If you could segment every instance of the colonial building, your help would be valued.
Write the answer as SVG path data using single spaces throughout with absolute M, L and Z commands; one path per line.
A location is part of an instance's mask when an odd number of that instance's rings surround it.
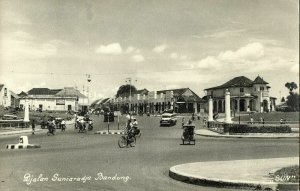
M 213 112 L 225 112 L 225 91 L 227 88 L 230 92 L 231 100 L 231 109 L 236 112 L 253 111 L 261 112 L 266 111 L 264 112 L 271 111 L 275 111 L 275 104 L 276 98 L 270 97 L 269 92 L 270 86 L 267 85 L 270 84 L 258 75 L 253 81 L 244 76 L 240 76 L 234 78 L 227 82 L 222 85 L 205 89 L 207 96 L 213 98 Z
M 27 101 L 30 110 L 34 110 L 38 109 L 45 110 L 54 110 L 61 111 L 85 109 L 86 106 L 87 108 L 88 101 L 86 97 L 77 90 L 71 87 L 67 87 L 63 89 L 58 89 L 38 88 L 34 88 L 27 92 L 27 95 L 23 94 L 20 98 L 20 107 L 23 107 Z
M 98 99 L 92 102 L 90 106 L 91 108 L 96 109 L 103 109 L 110 108 L 111 106 L 112 98 L 101 98 L 103 99 Z
M 18 99 L 19 97 L 15 93 L 8 89 L 6 85 L 4 84 L 0 84 L 0 105 L 6 107 L 14 107 L 18 106 Z
M 121 96 L 112 100 L 115 107 L 125 113 L 130 111 L 136 113 L 161 113 L 166 110 L 173 110 L 177 113 L 196 113 L 200 111 L 200 108 L 203 108 L 203 103 L 201 98 L 191 90 L 188 88 L 183 88 L 179 89 L 166 90 L 154 91 L 149 91 L 145 89 L 136 91 L 132 96 L 124 97 Z

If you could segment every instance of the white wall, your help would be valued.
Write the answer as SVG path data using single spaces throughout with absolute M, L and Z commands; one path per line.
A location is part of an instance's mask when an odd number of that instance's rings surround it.
M 20 105 L 25 105 L 25 101 L 27 101 L 31 110 L 35 110 L 40 107 L 38 106 L 41 104 L 44 111 L 47 110 L 68 111 L 68 105 L 71 105 L 72 108 L 70 109 L 75 110 L 76 103 L 75 98 L 60 98 L 61 99 L 65 100 L 65 105 L 57 105 L 56 103 L 56 99 L 60 99 L 58 98 L 46 98 L 48 99 L 43 98 L 31 99 L 27 99 L 21 98 L 20 101 Z
M 5 106 L 3 107 L 7 107 L 11 106 L 11 94 L 8 88 L 4 85 L 1 90 L 0 93 L 0 105 Z M 4 97 L 5 92 L 5 88 L 6 90 L 7 95 L 5 96 Z

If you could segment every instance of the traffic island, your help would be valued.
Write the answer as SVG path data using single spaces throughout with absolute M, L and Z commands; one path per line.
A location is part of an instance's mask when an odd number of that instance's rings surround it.
M 124 131 L 122 130 L 111 130 L 109 131 L 105 130 L 101 130 L 103 131 L 99 131 L 95 132 L 95 134 L 108 135 L 116 135 L 114 134 L 119 135 L 124 134 Z
M 29 145 L 28 138 L 27 136 L 21 136 L 19 139 L 19 143 L 17 144 L 10 144 L 6 145 L 6 149 L 28 149 L 37 148 L 41 148 L 41 146 L 36 144 L 30 144 Z
M 299 157 L 290 157 L 288 158 L 258 159 L 250 160 L 221 161 L 205 162 L 190 163 L 178 165 L 171 167 L 169 171 L 169 176 L 174 179 L 180 181 L 192 184 L 207 186 L 218 187 L 232 188 L 245 189 L 270 190 L 286 190 L 287 187 L 290 190 L 298 190 L 299 186 L 299 183 L 276 182 L 274 178 L 269 173 L 274 169 L 278 169 L 286 166 L 295 165 L 299 165 Z

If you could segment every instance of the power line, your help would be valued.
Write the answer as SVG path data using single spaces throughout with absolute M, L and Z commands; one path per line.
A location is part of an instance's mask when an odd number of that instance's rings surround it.
M 184 69 L 176 69 L 165 71 L 142 71 L 124 72 L 112 72 L 94 73 L 89 73 L 90 75 L 97 76 L 115 75 L 126 75 L 139 74 L 156 73 L 166 73 L 173 72 L 188 71 L 197 70 L 194 68 L 186 68 Z M 84 73 L 65 73 L 47 72 L 35 72 L 17 71 L 12 71 L 14 70 L 6 72 L 4 73 L 19 74 L 37 75 L 57 75 L 68 76 L 72 76 L 87 75 Z

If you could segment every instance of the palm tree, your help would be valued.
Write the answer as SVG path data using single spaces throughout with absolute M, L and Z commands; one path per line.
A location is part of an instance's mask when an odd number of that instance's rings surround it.
M 289 90 L 291 94 L 293 90 L 298 88 L 296 83 L 294 82 L 288 82 L 285 84 L 285 88 L 286 86 Z

